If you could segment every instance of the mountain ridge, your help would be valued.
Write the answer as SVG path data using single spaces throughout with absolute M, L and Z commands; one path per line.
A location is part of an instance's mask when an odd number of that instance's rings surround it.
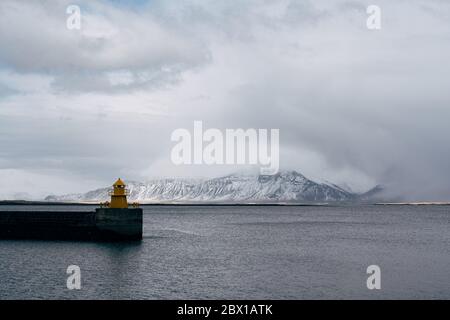
M 369 201 L 372 196 L 383 190 L 379 185 L 363 194 L 354 193 L 335 184 L 327 183 L 319 183 L 309 179 L 297 171 L 283 171 L 273 175 L 230 174 L 226 176 L 208 179 L 183 179 L 173 178 L 157 179 L 146 182 L 127 181 L 127 186 L 129 193 L 128 198 L 130 202 L 153 203 L 163 202 L 164 203 L 203 202 L 244 203 L 277 203 L 281 202 L 306 203 Z M 109 200 L 109 193 L 110 187 L 105 187 L 82 193 L 56 196 L 52 195 L 45 198 L 46 201 L 99 202 Z

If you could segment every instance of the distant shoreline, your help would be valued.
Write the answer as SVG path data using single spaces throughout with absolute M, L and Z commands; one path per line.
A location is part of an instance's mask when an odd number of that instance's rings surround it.
M 190 203 L 183 203 L 175 202 L 173 203 L 164 202 L 160 203 L 140 203 L 139 206 L 206 206 L 327 206 L 346 205 L 343 203 L 335 203 L 337 204 L 329 203 L 220 203 L 208 202 L 196 203 L 192 202 Z M 43 205 L 54 206 L 58 205 L 71 206 L 100 206 L 100 203 L 73 202 L 58 202 L 36 201 L 10 200 L 0 200 L 0 205 L 32 205 L 36 206 Z
M 342 202 L 320 203 L 222 203 L 208 202 L 196 203 L 192 202 L 188 203 L 181 203 L 177 202 L 171 203 L 164 202 L 162 203 L 141 203 L 140 206 L 316 206 L 329 207 L 342 206 L 365 205 L 394 206 L 411 206 L 438 205 L 443 206 L 450 205 L 450 202 L 420 202 L 376 203 L 352 202 Z M 38 206 L 42 205 L 49 206 L 56 206 L 60 205 L 67 206 L 100 206 L 100 203 L 72 202 L 61 202 L 39 201 L 17 200 L 0 200 L 0 206 L 5 205 L 21 205 Z
M 397 203 L 376 203 L 376 205 L 413 205 L 417 206 L 430 205 L 450 205 L 450 202 L 401 202 Z

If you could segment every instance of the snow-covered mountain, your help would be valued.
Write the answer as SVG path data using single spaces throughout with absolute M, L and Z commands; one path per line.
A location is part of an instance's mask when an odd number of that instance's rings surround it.
M 126 182 L 129 193 L 128 201 L 137 201 L 142 203 L 151 202 L 238 202 L 242 203 L 259 202 L 322 202 L 351 201 L 359 199 L 359 195 L 332 184 L 314 182 L 296 171 L 284 171 L 272 176 L 256 175 L 231 175 L 223 177 L 204 180 L 174 179 L 160 179 L 143 183 L 130 181 Z M 49 196 L 44 200 L 53 201 L 97 202 L 109 200 L 110 187 L 95 190 L 82 194 L 73 194 L 58 196 Z

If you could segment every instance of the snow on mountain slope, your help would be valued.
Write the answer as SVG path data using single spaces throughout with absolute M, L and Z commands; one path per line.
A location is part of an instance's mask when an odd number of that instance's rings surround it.
M 335 185 L 315 182 L 295 171 L 284 171 L 272 176 L 256 175 L 231 175 L 223 177 L 204 180 L 176 179 L 161 179 L 150 181 L 146 183 L 128 181 L 127 186 L 129 193 L 129 201 L 148 202 L 321 202 L 350 201 L 356 199 L 357 195 Z M 109 200 L 109 188 L 102 188 L 82 194 L 73 194 L 58 196 L 47 196 L 46 201 L 70 201 L 95 202 Z

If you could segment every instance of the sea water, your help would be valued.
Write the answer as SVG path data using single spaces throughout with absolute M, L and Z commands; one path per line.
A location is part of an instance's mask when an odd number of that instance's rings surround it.
M 369 206 L 144 206 L 144 238 L 142 242 L 126 243 L 105 243 L 60 241 L 0 240 L 0 298 L 5 299 L 395 299 L 423 299 L 450 298 L 450 206 L 373 205 Z M 87 206 L 0 206 L 0 210 L 94 210 Z M 380 269 L 381 289 L 369 290 L 367 286 L 367 267 L 376 264 Z M 68 265 L 80 266 L 81 288 L 72 290 L 67 289 Z

